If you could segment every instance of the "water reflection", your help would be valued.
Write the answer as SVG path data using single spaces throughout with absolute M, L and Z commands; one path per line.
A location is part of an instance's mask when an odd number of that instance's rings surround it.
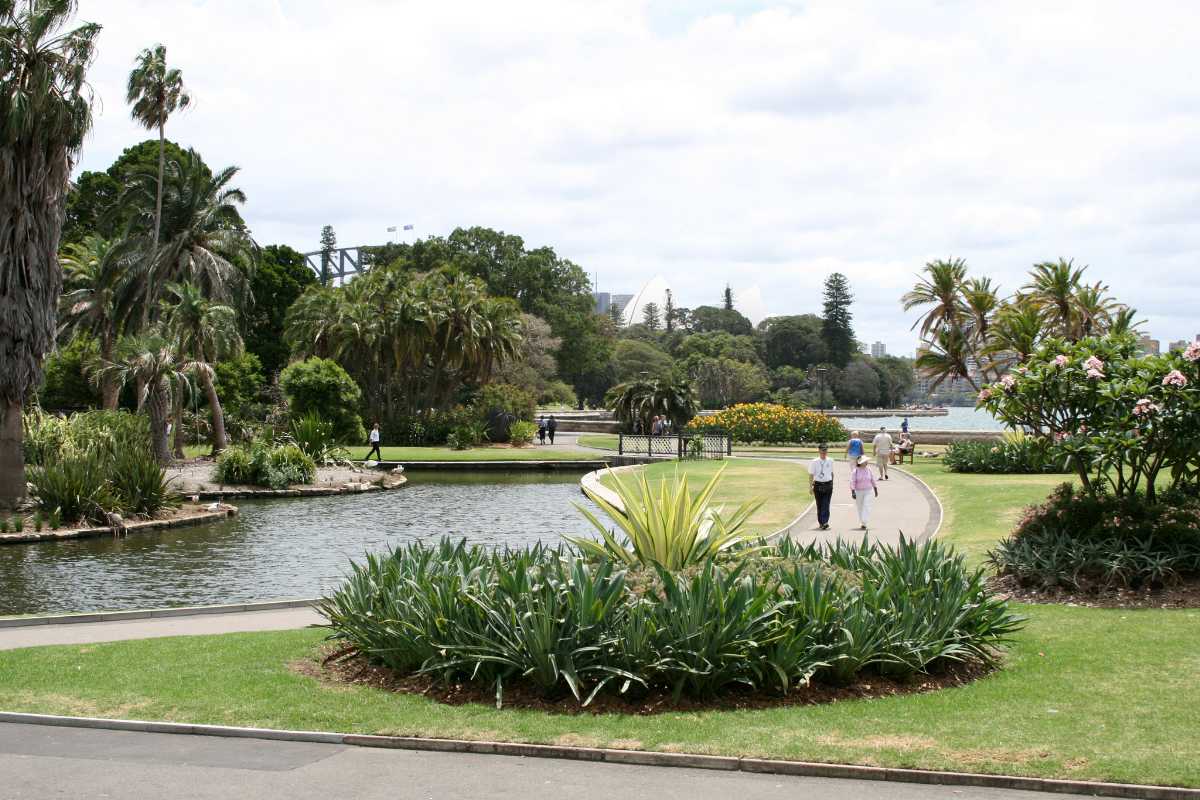
M 242 514 L 231 520 L 207 526 L 133 534 L 124 539 L 103 538 L 0 547 L 0 614 L 105 610 L 235 602 L 316 595 L 337 583 L 350 559 L 412 540 L 433 540 L 445 535 L 496 546 L 523 546 L 539 541 L 557 543 L 562 533 L 588 535 L 589 526 L 572 504 L 587 502 L 578 490 L 578 474 L 545 473 L 413 473 L 409 485 L 397 491 L 345 497 L 238 502 Z

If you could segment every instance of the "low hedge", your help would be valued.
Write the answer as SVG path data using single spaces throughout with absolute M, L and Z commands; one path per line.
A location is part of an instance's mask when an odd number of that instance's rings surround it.
M 693 418 L 687 425 L 687 431 L 699 433 L 725 432 L 735 441 L 747 443 L 756 442 L 772 444 L 795 444 L 843 441 L 847 439 L 847 430 L 838 419 L 817 412 L 768 403 L 749 403 L 735 405 L 711 415 Z
M 1001 441 L 956 441 L 949 444 L 942 459 L 950 471 L 964 473 L 1007 474 L 1063 473 L 1068 471 L 1066 456 L 1042 440 L 1032 437 L 1007 437 Z
M 550 695 L 572 695 L 584 706 L 600 693 L 641 694 L 657 691 L 703 698 L 736 687 L 784 693 L 809 681 L 842 686 L 869 675 L 903 678 L 938 671 L 953 663 L 994 664 L 1000 647 L 1023 623 L 985 586 L 983 570 L 967 570 L 962 559 L 938 543 L 902 544 L 894 549 L 841 543 L 824 548 L 782 543 L 721 561 L 711 559 L 678 573 L 647 567 L 628 571 L 607 560 L 588 560 L 572 551 L 541 546 L 499 552 L 444 539 L 436 545 L 414 543 L 353 565 L 344 584 L 318 604 L 343 655 L 358 655 L 401 674 L 425 673 L 447 682 L 469 682 L 489 688 L 501 704 L 505 687 L 520 681 Z
M 255 443 L 248 447 L 237 445 L 229 447 L 218 456 L 212 479 L 222 484 L 235 485 L 265 486 L 274 489 L 283 489 L 293 485 L 311 484 L 316 478 L 316 466 L 314 460 L 295 444 L 275 444 Z

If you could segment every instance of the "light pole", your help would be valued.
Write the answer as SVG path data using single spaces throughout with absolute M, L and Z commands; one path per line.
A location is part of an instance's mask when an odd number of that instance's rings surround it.
M 824 379 L 827 368 L 821 366 L 814 368 L 818 375 L 819 391 L 818 405 L 819 411 L 824 411 Z

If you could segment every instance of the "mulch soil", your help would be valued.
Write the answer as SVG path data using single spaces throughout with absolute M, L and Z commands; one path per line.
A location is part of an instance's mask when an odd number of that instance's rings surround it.
M 1117 589 L 1090 591 L 1071 591 L 1060 589 L 1042 589 L 1021 586 L 1011 575 L 989 578 L 989 587 L 1002 598 L 1016 602 L 1035 604 L 1052 604 L 1096 608 L 1143 609 L 1200 608 L 1200 580 L 1185 581 L 1179 584 L 1158 589 Z
M 920 675 L 910 681 L 898 681 L 875 675 L 863 677 L 859 682 L 843 687 L 817 685 L 795 688 L 786 695 L 734 688 L 706 701 L 684 697 L 675 702 L 668 692 L 656 691 L 635 696 L 601 693 L 585 708 L 570 694 L 549 697 L 527 682 L 506 683 L 503 690 L 503 708 L 527 709 L 562 715 L 591 715 L 614 714 L 644 716 L 662 713 L 720 710 L 724 711 L 812 705 L 852 700 L 879 698 L 934 691 L 964 685 L 987 674 L 990 670 L 977 665 L 951 664 L 936 675 Z M 496 706 L 495 687 L 465 683 L 447 684 L 429 675 L 403 675 L 370 663 L 361 655 L 341 659 L 338 651 L 327 645 L 321 648 L 316 658 L 297 660 L 289 665 L 293 671 L 330 684 L 367 686 L 382 690 L 423 696 L 440 703 L 457 706 L 472 704 Z

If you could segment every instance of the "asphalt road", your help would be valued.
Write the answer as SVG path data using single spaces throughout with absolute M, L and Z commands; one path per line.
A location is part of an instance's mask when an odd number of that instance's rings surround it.
M 327 800 L 331 797 L 390 800 L 478 800 L 485 798 L 600 800 L 650 798 L 657 800 L 801 799 L 806 800 L 1045 800 L 1066 795 L 957 787 L 776 776 L 691 769 L 632 766 L 516 757 L 374 749 L 318 744 L 64 728 L 0 723 L 0 800 L 67 798 L 118 798 L 128 800 L 175 798 L 273 798 Z

